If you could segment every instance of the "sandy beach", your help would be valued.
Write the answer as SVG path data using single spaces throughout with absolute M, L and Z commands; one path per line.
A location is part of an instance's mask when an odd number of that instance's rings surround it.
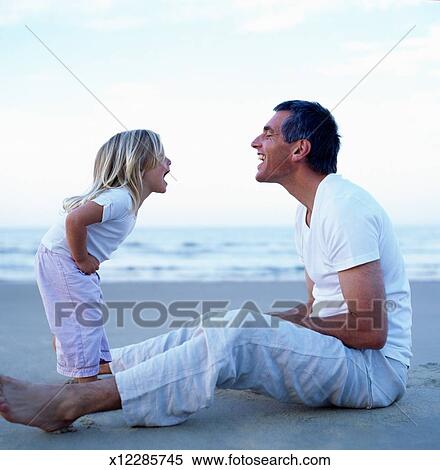
M 33 428 L 15 425 L 0 420 L 0 449 L 317 449 L 440 449 L 440 346 L 438 332 L 440 327 L 439 302 L 440 282 L 412 282 L 413 310 L 413 358 L 407 393 L 399 403 L 385 409 L 367 410 L 313 409 L 302 406 L 282 404 L 263 396 L 244 391 L 218 391 L 214 405 L 194 415 L 184 424 L 167 428 L 130 428 L 125 425 L 121 411 L 88 415 L 75 422 L 73 433 L 48 434 Z M 1 373 L 40 383 L 63 383 L 63 378 L 55 372 L 55 356 L 51 348 L 51 339 L 39 294 L 35 283 L 16 283 L 0 282 L 1 315 L 0 345 Z M 160 301 L 166 304 L 176 300 L 228 300 L 231 308 L 241 307 L 247 301 L 252 301 L 266 312 L 274 300 L 305 299 L 305 290 L 302 283 L 284 282 L 160 283 L 134 282 L 128 283 L 102 284 L 106 301 Z M 127 313 L 123 318 L 123 327 L 117 327 L 115 310 L 110 310 L 110 317 L 106 327 L 111 345 L 115 347 L 140 341 L 167 331 L 167 325 L 157 328 L 139 327 Z

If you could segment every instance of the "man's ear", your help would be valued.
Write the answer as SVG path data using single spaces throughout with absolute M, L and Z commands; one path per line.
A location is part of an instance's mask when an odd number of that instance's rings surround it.
M 311 144 L 309 140 L 305 139 L 301 139 L 301 140 L 296 141 L 293 145 L 291 153 L 291 157 L 293 161 L 298 162 L 302 160 L 310 153 L 311 149 Z

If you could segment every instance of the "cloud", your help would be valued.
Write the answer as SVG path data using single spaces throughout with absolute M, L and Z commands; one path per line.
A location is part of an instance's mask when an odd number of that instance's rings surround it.
M 351 7 L 367 10 L 373 10 L 378 9 L 382 10 L 416 4 L 418 0 L 312 0 L 297 0 L 293 1 L 289 0 L 233 0 L 233 7 L 241 12 L 246 18 L 241 21 L 240 26 L 240 30 L 247 32 L 261 33 L 279 31 L 291 28 L 303 22 L 312 16 L 318 15 Z
M 148 23 L 147 18 L 143 17 L 136 17 L 123 17 L 101 18 L 94 19 L 85 23 L 85 27 L 92 30 L 105 32 L 114 31 L 131 30 L 138 29 L 144 27 Z
M 393 76 L 407 76 L 419 74 L 422 67 L 425 67 L 429 74 L 435 76 L 438 72 L 438 68 L 434 67 L 438 62 L 440 54 L 440 26 L 435 25 L 430 28 L 427 33 L 417 36 L 411 36 L 417 32 L 417 28 L 406 38 L 397 47 L 379 66 L 381 71 Z M 342 46 L 343 50 L 348 57 L 336 65 L 332 63 L 322 67 L 318 70 L 322 75 L 335 77 L 346 76 L 362 76 L 376 64 L 393 45 L 393 42 L 372 42 L 350 41 Z M 394 43 L 399 39 L 395 38 Z
M 30 19 L 39 19 L 50 14 L 61 13 L 66 20 L 69 16 L 92 14 L 99 14 L 112 10 L 116 14 L 115 6 L 121 0 L 81 0 L 74 2 L 63 0 L 18 0 L 12 1 L 4 0 L 0 0 L 0 25 L 8 25 L 20 23 Z
M 158 15 L 162 21 L 173 22 L 190 22 L 199 20 L 214 21 L 222 21 L 232 17 L 238 26 L 239 31 L 245 32 L 260 33 L 284 30 L 296 26 L 311 17 L 352 7 L 370 11 L 404 7 L 408 5 L 417 4 L 417 0 L 271 0 L 225 0 L 221 2 L 208 2 L 204 0 L 162 0 L 156 3 L 154 9 L 148 8 L 145 1 L 135 0 L 127 2 L 120 0 L 81 0 L 74 2 L 66 0 L 0 0 L 0 24 L 15 24 L 31 19 L 40 19 L 49 16 L 60 16 L 65 20 L 70 19 L 97 31 L 127 30 L 140 27 L 153 15 Z M 120 17 L 121 12 L 131 12 Z
M 327 0 L 313 0 L 315 1 L 299 0 L 294 2 L 287 0 L 269 0 L 265 1 L 259 0 L 234 0 L 233 5 L 243 16 L 239 29 L 245 32 L 267 32 L 278 31 L 288 29 L 304 21 L 307 16 L 317 11 L 322 11 L 329 8 L 333 8 L 339 4 L 340 0 L 335 0 L 331 3 Z

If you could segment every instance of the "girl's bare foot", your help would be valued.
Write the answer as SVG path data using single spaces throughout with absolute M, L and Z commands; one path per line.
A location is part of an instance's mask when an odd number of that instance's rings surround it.
M 104 364 L 100 364 L 99 373 L 101 375 L 107 375 L 112 374 L 112 372 L 110 368 L 109 363 L 102 363 Z
M 68 410 L 69 398 L 72 394 L 71 385 L 48 385 L 32 384 L 4 376 L 0 376 L 0 414 L 7 420 L 11 422 L 37 427 L 49 432 L 64 428 L 71 424 L 78 416 L 72 415 L 72 409 Z
M 92 376 L 88 377 L 79 377 L 75 379 L 75 382 L 78 383 L 84 383 L 93 382 L 97 380 L 98 380 L 97 376 Z

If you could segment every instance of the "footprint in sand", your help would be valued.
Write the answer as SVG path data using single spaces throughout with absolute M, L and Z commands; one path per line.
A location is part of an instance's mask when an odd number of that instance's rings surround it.
M 92 428 L 96 428 L 98 427 L 95 421 L 88 416 L 87 415 L 78 419 L 75 423 L 76 426 L 81 426 L 79 427 L 89 429 Z

